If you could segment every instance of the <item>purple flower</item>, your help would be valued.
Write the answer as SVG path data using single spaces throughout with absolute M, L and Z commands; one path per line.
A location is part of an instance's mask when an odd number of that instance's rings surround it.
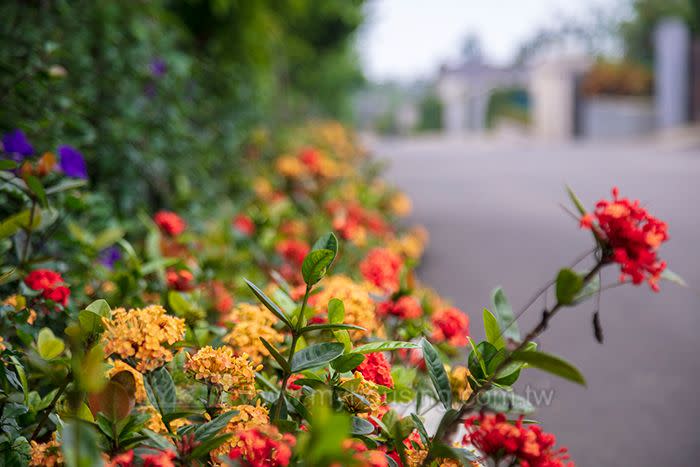
M 156 78 L 162 78 L 166 74 L 167 70 L 167 65 L 165 61 L 161 58 L 154 58 L 150 64 L 150 71 L 152 76 Z
M 34 149 L 24 133 L 18 129 L 17 129 L 5 134 L 2 139 L 2 145 L 5 152 L 11 155 L 12 158 L 17 162 L 23 161 L 25 157 L 31 156 L 34 152 Z
M 115 263 L 121 259 L 121 253 L 118 247 L 112 246 L 101 251 L 99 258 L 99 262 L 107 268 L 112 269 Z
M 58 147 L 58 152 L 60 159 L 60 166 L 62 170 L 68 177 L 84 179 L 87 179 L 87 172 L 85 160 L 80 152 L 76 149 L 68 145 Z

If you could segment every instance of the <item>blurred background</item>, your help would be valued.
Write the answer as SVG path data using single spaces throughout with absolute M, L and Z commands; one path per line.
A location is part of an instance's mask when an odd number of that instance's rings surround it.
M 592 303 L 560 314 L 541 344 L 578 365 L 589 380 L 585 389 L 534 374 L 520 388 L 539 409 L 537 417 L 571 452 L 578 465 L 696 465 L 700 451 L 695 424 L 700 415 L 696 392 L 700 381 L 698 271 L 700 148 L 700 0 L 336 0 L 159 0 L 147 1 L 31 0 L 0 2 L 0 130 L 22 127 L 36 147 L 50 147 L 57 142 L 72 144 L 85 154 L 95 197 L 104 197 L 104 210 L 125 219 L 142 210 L 183 207 L 204 213 L 210 204 L 247 186 L 240 166 L 249 143 L 308 119 L 334 118 L 357 127 L 376 158 L 389 164 L 388 177 L 414 198 L 413 220 L 427 225 L 432 237 L 420 276 L 472 317 L 472 334 L 482 336 L 480 310 L 489 304 L 491 287 L 503 285 L 516 310 L 559 269 L 586 249 L 589 239 L 557 204 L 565 199 L 563 185 L 569 183 L 590 207 L 616 184 L 624 195 L 641 199 L 655 215 L 669 223 L 671 240 L 660 255 L 689 283 L 686 289 L 663 283 L 661 294 L 626 287 L 605 292 L 600 305 L 605 344 L 595 342 L 591 325 Z M 539 319 L 537 307 L 523 318 L 522 329 Z

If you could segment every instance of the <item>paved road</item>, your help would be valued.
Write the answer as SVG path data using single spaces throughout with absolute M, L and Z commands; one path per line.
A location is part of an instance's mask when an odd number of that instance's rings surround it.
M 544 146 L 524 141 L 501 143 L 429 140 L 405 141 L 371 142 L 374 152 L 392 163 L 387 178 L 407 191 L 414 200 L 413 220 L 424 224 L 431 233 L 431 242 L 420 270 L 420 277 L 471 315 L 472 335 L 482 339 L 481 308 L 489 305 L 491 288 L 502 284 L 516 310 L 559 269 L 590 246 L 590 238 L 562 210 L 558 203 L 568 201 L 562 187 L 568 182 L 589 207 L 617 184 L 622 194 L 641 199 L 655 215 L 668 222 L 671 239 L 661 252 L 673 270 L 687 279 L 690 289 L 663 282 L 661 293 L 655 294 L 646 287 L 621 287 L 605 293 L 600 306 L 606 341 L 602 346 L 594 340 L 591 327 L 592 302 L 558 314 L 540 343 L 543 349 L 560 354 L 576 364 L 588 379 L 587 389 L 530 369 L 520 389 L 539 390 L 544 397 L 553 389 L 551 403 L 543 402 L 536 415 L 546 429 L 556 434 L 580 466 L 694 466 L 700 457 L 700 297 L 697 286 L 700 282 L 700 146 L 689 148 L 671 141 L 616 145 L 579 144 Z M 540 316 L 535 308 L 521 320 L 521 329 L 532 328 Z M 604 282 L 614 282 L 617 276 L 610 271 Z

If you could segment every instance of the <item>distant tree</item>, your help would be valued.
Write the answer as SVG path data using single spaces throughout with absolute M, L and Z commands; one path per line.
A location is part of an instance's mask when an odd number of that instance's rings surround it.
M 443 112 L 443 108 L 441 100 L 433 93 L 428 93 L 421 99 L 419 106 L 419 121 L 417 131 L 432 131 L 439 130 L 443 128 L 442 116 Z

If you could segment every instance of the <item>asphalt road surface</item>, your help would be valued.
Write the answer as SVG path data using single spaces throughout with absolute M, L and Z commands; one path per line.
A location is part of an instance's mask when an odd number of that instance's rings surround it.
M 647 286 L 623 286 L 604 292 L 601 298 L 601 319 L 606 341 L 601 345 L 594 340 L 591 322 L 593 301 L 558 313 L 540 342 L 543 350 L 561 355 L 577 365 L 586 377 L 588 387 L 581 387 L 535 370 L 528 370 L 519 387 L 539 407 L 535 417 L 569 449 L 578 466 L 692 466 L 700 464 L 700 280 L 700 145 L 650 140 L 624 144 L 569 144 L 547 145 L 520 140 L 501 142 L 432 139 L 426 140 L 382 140 L 369 143 L 376 156 L 391 163 L 386 178 L 402 188 L 413 198 L 414 210 L 411 220 L 426 225 L 432 238 L 419 272 L 421 278 L 470 315 L 472 336 L 483 339 L 481 309 L 489 306 L 491 289 L 501 284 L 516 310 L 557 272 L 592 245 L 589 233 L 582 231 L 559 204 L 568 202 L 563 185 L 570 184 L 589 208 L 601 197 L 610 197 L 611 186 L 619 186 L 622 195 L 640 199 L 654 215 L 668 222 L 670 239 L 659 252 L 672 270 L 687 279 L 688 289 L 664 282 L 659 293 L 652 293 Z M 520 320 L 521 330 L 530 330 L 540 318 L 541 301 Z M 602 283 L 615 283 L 618 274 L 609 269 Z

